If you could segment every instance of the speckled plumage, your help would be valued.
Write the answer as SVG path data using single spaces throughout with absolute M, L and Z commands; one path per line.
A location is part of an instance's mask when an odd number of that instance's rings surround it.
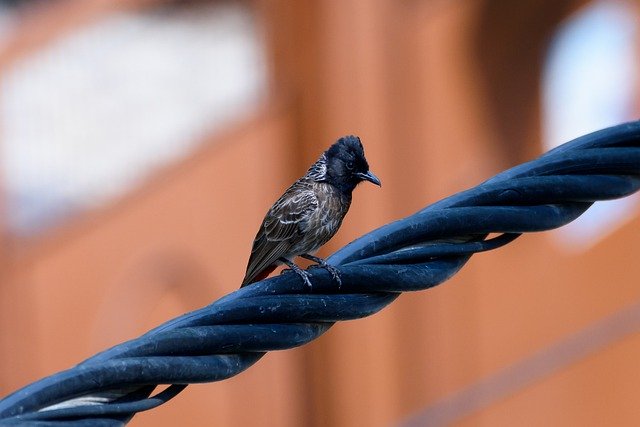
M 351 136 L 340 139 L 311 166 L 305 175 L 292 184 L 268 211 L 256 235 L 242 286 L 264 278 L 283 260 L 293 261 L 296 256 L 312 255 L 338 231 L 351 203 L 353 190 L 357 184 L 363 180 L 368 180 L 379 185 L 379 181 L 369 170 L 359 138 Z

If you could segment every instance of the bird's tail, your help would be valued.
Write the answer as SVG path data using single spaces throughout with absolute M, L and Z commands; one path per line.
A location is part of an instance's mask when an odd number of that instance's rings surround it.
M 243 287 L 247 285 L 264 279 L 270 275 L 276 268 L 278 266 L 274 265 L 268 267 L 260 272 L 257 273 L 252 275 L 246 275 L 242 282 L 241 287 Z

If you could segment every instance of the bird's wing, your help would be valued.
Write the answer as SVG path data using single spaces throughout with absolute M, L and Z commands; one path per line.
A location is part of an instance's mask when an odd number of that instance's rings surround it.
M 301 240 L 308 226 L 308 219 L 318 206 L 318 199 L 312 189 L 297 182 L 284 193 L 267 213 L 253 243 L 253 247 L 242 286 L 251 283 L 262 273 L 275 264 L 280 257 L 287 256 L 292 247 Z

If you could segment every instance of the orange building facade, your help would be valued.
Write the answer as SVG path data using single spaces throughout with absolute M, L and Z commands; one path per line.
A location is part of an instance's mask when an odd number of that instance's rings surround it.
M 71 366 L 101 350 L 141 334 L 164 321 L 204 305 L 236 289 L 241 281 L 255 230 L 269 204 L 338 136 L 354 133 L 362 138 L 371 167 L 384 183 L 381 189 L 363 185 L 355 191 L 352 208 L 337 236 L 320 253 L 325 255 L 372 229 L 474 185 L 500 171 L 543 153 L 541 84 L 545 57 L 552 38 L 564 20 L 589 1 L 332 1 L 319 2 L 241 1 L 255 17 L 263 37 L 268 76 L 268 94 L 245 117 L 202 137 L 197 149 L 186 157 L 156 170 L 145 182 L 106 205 L 75 215 L 58 225 L 26 238 L 5 232 L 0 287 L 0 390 L 3 395 L 39 378 Z M 637 202 L 625 222 L 611 225 L 595 245 L 569 252 L 556 243 L 556 232 L 527 235 L 497 251 L 474 256 L 457 276 L 432 290 L 405 295 L 374 317 L 337 325 L 313 343 L 291 351 L 273 352 L 238 377 L 218 383 L 191 386 L 165 406 L 136 416 L 130 425 L 320 426 L 517 425 L 636 425 L 640 420 L 638 358 L 640 354 L 640 265 L 635 261 L 640 250 L 640 208 Z M 167 5 L 163 2 L 126 0 L 107 2 L 65 0 L 28 8 L 0 51 L 0 78 L 19 60 L 42 50 L 59 38 L 97 23 L 116 12 L 145 13 Z M 171 7 L 199 7 L 199 1 Z

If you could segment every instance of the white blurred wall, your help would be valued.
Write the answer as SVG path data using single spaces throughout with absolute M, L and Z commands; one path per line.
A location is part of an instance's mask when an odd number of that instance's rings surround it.
M 70 213 L 103 204 L 135 187 L 157 168 L 181 158 L 192 151 L 201 141 L 202 137 L 246 115 L 264 97 L 266 80 L 264 61 L 257 28 L 250 11 L 236 3 L 221 3 L 214 5 L 200 5 L 180 8 L 175 6 L 144 12 L 117 14 L 64 37 L 34 54 L 22 59 L 4 74 L 0 86 L 0 134 L 2 167 L 9 227 L 13 233 L 31 234 L 53 224 Z M 10 9 L 6 9 L 0 25 L 7 34 L 12 27 Z

